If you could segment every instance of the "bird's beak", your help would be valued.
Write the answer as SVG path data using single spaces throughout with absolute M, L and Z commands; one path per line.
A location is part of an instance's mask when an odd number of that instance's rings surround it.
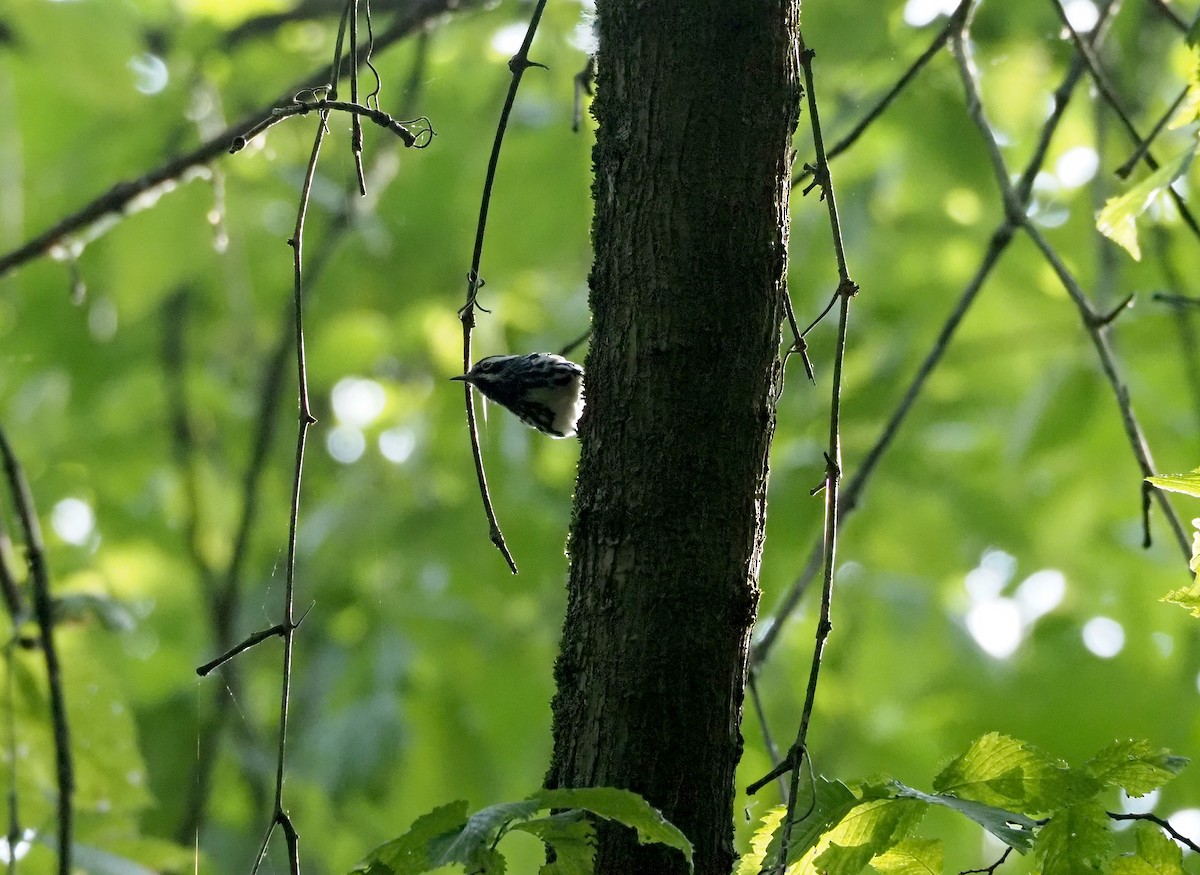
M 454 376 L 448 379 L 455 381 L 470 382 L 469 375 L 465 374 L 462 375 Z

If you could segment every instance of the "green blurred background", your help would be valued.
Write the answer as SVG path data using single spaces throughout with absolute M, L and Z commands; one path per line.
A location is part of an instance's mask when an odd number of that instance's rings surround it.
M 308 368 L 315 415 L 304 472 L 297 573 L 297 612 L 308 612 L 296 639 L 286 803 L 299 833 L 306 872 L 338 874 L 435 805 L 464 797 L 475 807 L 522 797 L 540 784 L 548 759 L 552 669 L 565 601 L 565 541 L 578 445 L 544 438 L 494 409 L 481 430 L 493 497 L 521 575 L 513 577 L 488 541 L 463 421 L 458 324 L 486 160 L 529 3 L 505 1 L 460 12 L 375 55 L 385 112 L 429 116 L 438 136 L 420 152 L 367 125 L 368 200 L 357 197 L 346 116 L 331 118 L 306 231 Z M 293 119 L 88 240 L 0 280 L 0 421 L 23 462 L 44 520 L 55 592 L 96 596 L 59 628 L 79 771 L 80 844 L 160 869 L 212 872 L 247 871 L 268 820 L 275 761 L 281 648 L 269 641 L 205 680 L 194 669 L 218 653 L 203 592 L 230 562 L 261 405 L 263 367 L 290 320 L 292 225 L 315 118 Z M 1114 738 L 1143 737 L 1186 756 L 1200 755 L 1200 655 L 1194 618 L 1158 598 L 1186 581 L 1181 553 L 1156 511 L 1154 548 L 1141 549 L 1140 476 L 1078 314 L 1035 249 L 1018 238 L 992 276 L 844 528 L 831 639 L 809 744 L 817 770 L 842 779 L 885 773 L 926 789 L 939 766 L 980 734 L 997 729 L 1077 763 Z M 0 252 L 8 251 L 122 180 L 139 176 L 273 99 L 331 56 L 336 19 L 290 22 L 230 45 L 229 29 L 280 4 L 223 0 L 17 1 L 0 8 Z M 1003 215 L 950 58 L 943 53 L 833 168 L 852 273 L 863 289 L 853 303 L 844 397 L 845 465 L 853 472 L 891 414 Z M 486 245 L 476 355 L 558 349 L 586 330 L 591 125 L 572 133 L 572 76 L 582 65 L 578 2 L 550 2 L 532 56 L 550 68 L 526 74 L 500 164 Z M 1187 314 L 1150 298 L 1156 290 L 1197 295 L 1195 244 L 1168 209 L 1144 232 L 1142 264 L 1096 236 L 1093 217 L 1131 148 L 1082 87 L 1051 148 L 1033 214 L 1102 310 L 1135 293 L 1112 338 L 1161 473 L 1200 465 L 1200 387 Z M 920 52 L 943 22 L 925 2 L 808 2 L 803 11 L 828 139 L 848 131 Z M 828 402 L 832 327 L 809 336 L 817 386 L 792 359 L 773 450 L 761 617 L 768 623 L 819 536 Z M 984 95 L 1014 173 L 1024 164 L 1071 52 L 1049 3 L 985 4 L 975 25 Z M 289 362 L 235 608 L 234 639 L 279 621 L 296 423 L 294 363 Z M 1186 81 L 1193 55 L 1150 3 L 1130 2 L 1118 17 L 1104 59 L 1146 129 Z M 53 765 L 37 654 L 17 651 L 14 702 L 22 825 L 53 834 Z M 772 733 L 786 744 L 796 732 L 817 610 L 810 595 L 787 623 L 758 680 Z M 824 205 L 798 194 L 793 202 L 791 291 L 801 324 L 815 316 L 837 284 Z M 215 699 L 231 708 L 201 836 L 177 834 Z M 995 858 L 979 831 L 935 812 L 924 831 L 948 838 L 952 870 Z M 1164 789 L 1155 809 L 1200 834 L 1200 769 Z M 742 786 L 770 768 L 759 722 L 748 708 Z M 771 786 L 745 802 L 738 840 L 777 798 Z M 51 850 L 35 843 L 21 872 L 50 871 Z M 183 454 L 173 436 L 173 411 L 181 405 L 191 429 Z M 541 854 L 531 841 L 513 857 L 514 871 L 531 871 Z M 798 161 L 812 160 L 806 115 L 797 136 Z M 1187 130 L 1167 135 L 1161 154 L 1178 152 Z M 264 872 L 286 869 L 276 847 Z

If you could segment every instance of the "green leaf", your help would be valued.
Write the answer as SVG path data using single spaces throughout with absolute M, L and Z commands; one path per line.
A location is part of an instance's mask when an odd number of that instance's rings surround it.
M 666 820 L 661 813 L 635 792 L 615 788 L 602 787 L 598 788 L 565 788 L 542 790 L 530 796 L 528 802 L 537 806 L 537 810 L 548 808 L 578 808 L 635 829 L 640 843 L 657 843 L 678 849 L 684 854 L 690 870 L 692 866 L 692 844 L 680 830 Z
M 941 840 L 907 838 L 873 859 L 870 866 L 882 875 L 941 875 L 944 868 L 944 848 Z
M 956 811 L 981 825 L 999 839 L 1023 854 L 1032 847 L 1036 822 L 1023 814 L 984 804 L 951 796 L 927 794 L 895 781 L 894 785 L 899 794 L 912 797 Z
M 1194 617 L 1200 617 L 1200 580 L 1188 586 L 1170 591 L 1161 597 L 1160 601 L 1181 606 L 1190 612 Z M 1191 563 L 1195 564 L 1197 560 L 1195 555 Z
M 1185 474 L 1155 476 L 1147 477 L 1146 481 L 1161 489 L 1186 494 L 1200 498 L 1200 467 Z
M 434 867 L 430 853 L 430 844 L 438 839 L 459 834 L 467 822 L 467 802 L 461 800 L 438 807 L 417 819 L 407 833 L 378 847 L 353 869 L 351 873 L 363 873 L 367 875 L 418 875 Z
M 491 849 L 500 828 L 511 821 L 531 817 L 544 807 L 531 800 L 502 803 L 485 808 L 472 815 L 457 833 L 434 838 L 429 845 L 430 861 L 434 867 L 457 863 L 462 864 L 472 871 L 489 865 L 488 860 L 496 854 Z
M 582 811 L 572 810 L 547 816 L 512 825 L 513 829 L 529 833 L 539 838 L 553 851 L 554 861 L 542 867 L 538 875 L 592 875 L 595 851 L 595 830 Z
M 1128 251 L 1135 260 L 1140 260 L 1140 250 L 1137 234 L 1136 221 L 1173 182 L 1187 172 L 1196 153 L 1197 146 L 1195 141 L 1192 146 L 1131 187 L 1124 193 L 1108 200 L 1098 216 L 1096 226 L 1100 232 Z
M 1105 809 L 1098 801 L 1092 800 L 1070 805 L 1057 812 L 1039 832 L 1035 848 L 1043 859 L 1043 875 L 1093 875 L 1103 869 L 1112 851 L 1113 837 Z
M 856 875 L 875 857 L 885 852 L 908 835 L 919 823 L 927 808 L 925 802 L 909 797 L 873 799 L 856 806 L 827 836 L 824 849 L 817 848 L 811 861 L 811 871 L 825 875 Z M 802 861 L 801 872 L 806 871 Z
M 1047 811 L 1061 803 L 1063 797 L 1071 788 L 1072 777 L 1065 765 L 1022 741 L 996 733 L 990 733 L 975 741 L 965 753 L 948 764 L 934 780 L 933 787 L 939 793 L 1003 808 L 1012 807 L 1027 813 Z
M 861 801 L 846 785 L 839 781 L 831 781 L 819 776 L 810 796 L 799 799 L 797 807 L 803 806 L 807 813 L 803 820 L 794 823 L 790 832 L 787 851 L 787 863 L 791 864 L 810 853 L 827 833 L 843 820 Z M 783 831 L 781 817 L 780 826 L 773 834 L 765 855 L 766 861 L 773 861 L 778 858 Z
M 770 809 L 762 818 L 758 827 L 753 834 L 750 841 L 750 852 L 740 859 L 735 875 L 758 875 L 762 868 L 776 830 L 786 813 L 786 806 L 781 805 Z
M 1136 837 L 1136 852 L 1132 855 L 1123 855 L 1114 860 L 1112 866 L 1112 875 L 1182 875 L 1185 871 L 1182 865 L 1182 849 L 1157 828 L 1142 824 L 1138 826 Z
M 1142 796 L 1164 785 L 1180 772 L 1189 762 L 1188 758 L 1171 755 L 1169 751 L 1153 749 L 1149 742 L 1144 740 L 1113 741 L 1082 766 L 1085 771 L 1107 786 L 1121 786 L 1129 796 Z

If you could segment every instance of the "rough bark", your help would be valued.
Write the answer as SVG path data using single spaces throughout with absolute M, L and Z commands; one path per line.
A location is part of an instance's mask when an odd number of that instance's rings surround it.
M 549 786 L 620 786 L 640 792 L 694 841 L 697 873 L 728 873 L 733 863 L 734 772 L 742 748 L 740 731 L 749 636 L 757 607 L 759 566 L 764 534 L 768 451 L 774 427 L 774 394 L 786 267 L 791 142 L 800 96 L 797 44 L 798 0 L 675 0 L 671 2 L 598 1 L 600 36 L 593 232 L 596 255 L 591 280 L 593 331 L 587 370 L 587 401 L 571 538 L 569 601 L 558 665 Z M 603 828 L 599 835 L 596 872 L 602 875 L 685 872 L 677 852 L 639 847 L 628 830 Z

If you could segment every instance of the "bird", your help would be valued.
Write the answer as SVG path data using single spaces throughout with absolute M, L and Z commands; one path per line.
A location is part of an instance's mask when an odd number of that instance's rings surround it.
M 494 355 L 479 360 L 464 374 L 449 379 L 473 385 L 488 399 L 510 411 L 526 424 L 554 438 L 568 438 L 576 435 L 578 422 L 584 408 L 584 372 L 582 367 L 557 354 L 549 353 L 532 353 L 524 355 Z

